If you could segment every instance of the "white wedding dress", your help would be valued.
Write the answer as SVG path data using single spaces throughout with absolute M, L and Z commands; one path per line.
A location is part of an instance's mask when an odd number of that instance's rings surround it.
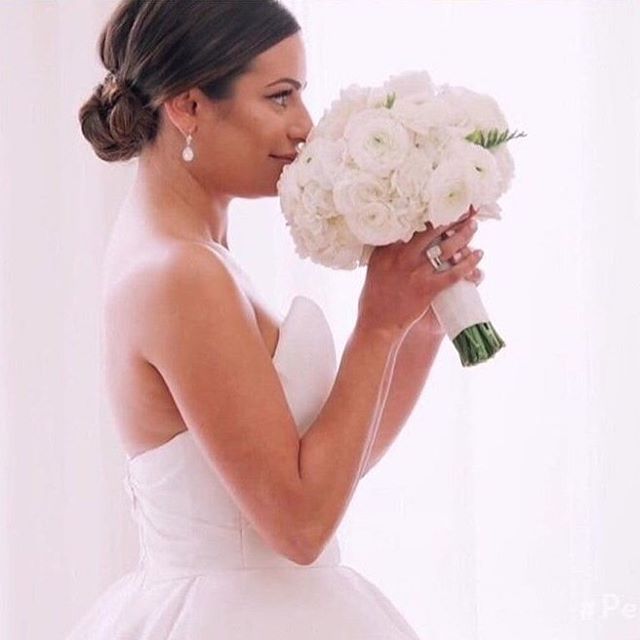
M 298 565 L 270 548 L 240 511 L 188 429 L 162 445 L 130 458 L 124 480 L 139 533 L 140 558 L 137 567 L 109 586 L 69 633 L 68 640 L 419 640 L 417 634 L 384 594 L 354 569 L 342 564 L 338 540 L 335 535 L 312 565 Z M 333 385 L 337 364 L 332 332 L 320 307 L 309 297 L 295 296 L 282 322 L 273 362 L 301 436 L 319 412 Z M 222 250 L 249 287 L 250 283 L 227 249 Z

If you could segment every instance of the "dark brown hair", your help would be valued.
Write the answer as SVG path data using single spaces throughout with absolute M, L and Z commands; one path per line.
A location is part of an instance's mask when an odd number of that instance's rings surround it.
M 196 86 L 212 100 L 225 100 L 233 97 L 234 81 L 250 69 L 256 56 L 300 30 L 300 26 L 293 15 L 276 0 L 122 0 L 114 11 L 99 38 L 98 53 L 111 78 L 98 85 L 78 113 L 83 135 L 92 145 L 99 158 L 108 161 L 124 161 L 138 155 L 144 146 L 156 138 L 160 116 L 160 107 L 165 100 Z

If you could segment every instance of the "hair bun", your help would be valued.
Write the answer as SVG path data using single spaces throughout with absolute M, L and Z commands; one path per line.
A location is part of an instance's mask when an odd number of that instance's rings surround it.
M 98 53 L 104 69 L 110 72 L 78 111 L 83 136 L 92 144 L 97 156 L 108 161 L 127 160 L 142 153 L 143 147 L 154 145 L 163 121 L 162 106 L 166 101 L 190 89 L 198 88 L 208 100 L 217 102 L 230 101 L 235 97 L 236 80 L 252 69 L 255 58 L 286 38 L 300 32 L 300 25 L 290 11 L 278 0 L 262 0 L 255 2 L 232 0 L 201 2 L 190 0 L 119 0 L 98 38 Z
M 100 86 L 102 91 L 102 96 L 106 105 L 114 105 L 118 98 L 126 93 L 133 92 L 131 83 L 119 80 L 112 72 L 108 72 Z
M 99 158 L 108 161 L 121 161 L 130 159 L 139 153 L 147 140 L 153 137 L 157 128 L 157 114 L 148 107 L 144 98 L 129 82 L 119 80 L 110 72 L 103 82 L 97 86 L 93 94 L 80 110 L 79 117 L 83 134 L 92 145 Z

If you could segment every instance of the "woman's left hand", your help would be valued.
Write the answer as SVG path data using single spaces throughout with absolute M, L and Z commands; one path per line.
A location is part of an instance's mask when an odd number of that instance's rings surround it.
M 445 332 L 433 310 L 431 305 L 419 320 L 418 323 L 422 325 L 432 333 L 437 333 L 444 334 Z M 463 279 L 472 282 L 477 286 L 484 280 L 484 272 L 479 268 L 477 268 Z M 475 248 L 468 245 L 459 252 L 461 255 L 460 259 L 455 261 L 457 262 L 471 253 Z

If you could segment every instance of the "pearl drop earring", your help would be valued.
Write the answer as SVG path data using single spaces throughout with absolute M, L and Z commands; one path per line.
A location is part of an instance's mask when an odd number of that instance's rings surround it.
M 192 139 L 192 135 L 193 134 L 189 133 L 186 138 L 186 145 L 182 152 L 182 157 L 185 162 L 192 162 L 194 158 L 194 152 L 191 146 Z

